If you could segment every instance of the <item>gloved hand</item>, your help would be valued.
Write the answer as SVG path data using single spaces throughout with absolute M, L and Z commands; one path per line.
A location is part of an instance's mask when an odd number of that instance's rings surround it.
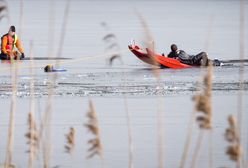
M 21 55 L 21 59 L 25 58 L 25 54 L 23 52 Z

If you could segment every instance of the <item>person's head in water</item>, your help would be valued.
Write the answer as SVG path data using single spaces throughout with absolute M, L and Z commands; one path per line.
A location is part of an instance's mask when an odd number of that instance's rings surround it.
M 45 72 L 52 72 L 53 70 L 53 65 L 52 65 L 48 64 L 50 65 L 45 66 L 44 71 Z
M 171 46 L 171 50 L 172 52 L 176 52 L 178 49 L 176 44 L 172 44 Z
M 16 31 L 15 26 L 11 26 L 9 29 L 8 33 L 10 36 L 14 36 Z

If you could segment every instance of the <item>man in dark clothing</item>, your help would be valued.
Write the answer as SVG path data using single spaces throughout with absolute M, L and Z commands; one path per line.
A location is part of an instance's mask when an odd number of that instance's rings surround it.
M 202 52 L 196 55 L 188 55 L 185 51 L 181 50 L 178 50 L 177 46 L 174 44 L 172 44 L 171 47 L 171 51 L 168 55 L 169 58 L 172 58 L 177 59 L 182 63 L 190 65 L 207 66 L 208 64 L 208 57 L 206 53 L 207 52 Z

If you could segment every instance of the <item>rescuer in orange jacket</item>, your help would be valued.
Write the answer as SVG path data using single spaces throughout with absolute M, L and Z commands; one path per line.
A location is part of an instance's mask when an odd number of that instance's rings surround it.
M 24 50 L 22 47 L 20 40 L 17 36 L 15 32 L 15 26 L 11 26 L 7 34 L 3 35 L 1 38 L 1 50 L 0 59 L 4 60 L 11 59 L 19 59 L 17 58 L 23 59 L 25 57 Z

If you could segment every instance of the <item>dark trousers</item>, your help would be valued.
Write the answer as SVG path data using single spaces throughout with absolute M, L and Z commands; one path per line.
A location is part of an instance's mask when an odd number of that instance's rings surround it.
M 197 65 L 206 66 L 208 65 L 208 57 L 206 52 L 202 52 L 194 56 L 193 57 L 192 59 L 193 65 Z
M 3 53 L 1 53 L 0 56 L 0 60 L 5 60 L 9 59 L 7 55 Z

